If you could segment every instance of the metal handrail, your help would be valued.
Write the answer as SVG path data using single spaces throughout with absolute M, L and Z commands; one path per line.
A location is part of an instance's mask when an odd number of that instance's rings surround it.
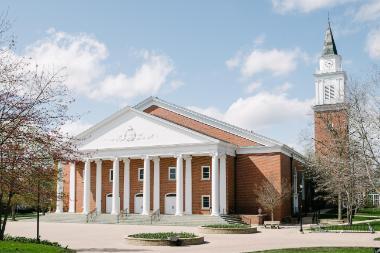
M 159 221 L 160 219 L 160 210 L 158 207 L 158 209 L 151 213 L 150 215 L 151 221 L 151 225 L 153 222 L 154 221 Z
M 87 214 L 86 215 L 86 223 L 90 223 L 88 222 L 92 221 L 90 222 L 94 221 L 94 220 L 97 215 L 97 209 L 95 208 Z
M 119 214 L 117 216 L 117 223 L 120 223 L 120 219 L 124 216 L 126 217 L 128 213 L 128 208 L 121 210 Z

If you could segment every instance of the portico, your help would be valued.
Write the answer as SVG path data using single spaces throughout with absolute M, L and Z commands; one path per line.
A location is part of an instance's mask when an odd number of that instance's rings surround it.
M 69 179 L 69 212 L 81 212 L 85 214 L 95 210 L 99 213 L 107 211 L 107 203 L 105 209 L 103 202 L 107 202 L 107 195 L 112 197 L 110 214 L 117 215 L 122 211 L 128 213 L 132 212 L 136 213 L 140 211 L 135 206 L 136 198 L 142 197 L 142 215 L 148 215 L 152 212 L 160 209 L 160 213 L 165 213 L 169 207 L 165 207 L 166 194 L 175 195 L 175 215 L 193 214 L 193 210 L 214 215 L 225 213 L 227 209 L 226 156 L 234 156 L 234 150 L 235 146 L 178 126 L 172 125 L 155 118 L 130 109 L 129 114 L 134 114 L 129 121 L 122 123 L 127 126 L 119 127 L 117 133 L 109 134 L 115 131 L 115 125 L 105 133 L 110 136 L 96 136 L 98 129 L 91 133 L 90 139 L 81 143 L 81 148 L 87 155 L 82 161 L 70 162 Z M 205 183 L 204 191 L 197 193 L 197 199 L 193 198 L 193 188 L 194 180 Z M 209 178 L 202 178 L 202 168 L 208 167 Z M 146 128 L 147 124 L 151 124 L 149 135 L 143 132 L 142 128 Z M 79 174 L 84 181 L 79 186 L 76 178 Z M 203 160 L 202 164 L 192 165 L 193 160 Z M 157 145 L 143 146 L 143 142 L 156 143 Z M 107 191 L 107 182 L 112 184 L 111 192 Z M 159 137 L 161 127 L 166 129 L 161 129 L 166 135 Z M 77 201 L 82 202 L 83 208 L 78 207 Z M 131 125 L 137 121 L 142 127 Z M 111 136 L 119 136 L 118 140 Z M 164 143 L 160 143 L 161 138 Z M 103 173 L 106 168 L 107 173 Z

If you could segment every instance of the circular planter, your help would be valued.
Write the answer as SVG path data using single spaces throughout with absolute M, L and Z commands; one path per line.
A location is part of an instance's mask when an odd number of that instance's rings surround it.
M 204 242 L 204 237 L 184 238 L 179 238 L 179 242 L 174 242 L 168 239 L 154 239 L 138 238 L 127 236 L 126 239 L 127 239 L 129 244 L 133 245 L 144 246 L 179 246 L 196 245 L 203 244 Z
M 206 234 L 246 234 L 257 233 L 257 227 L 238 228 L 215 228 L 202 226 L 198 228 L 201 233 Z

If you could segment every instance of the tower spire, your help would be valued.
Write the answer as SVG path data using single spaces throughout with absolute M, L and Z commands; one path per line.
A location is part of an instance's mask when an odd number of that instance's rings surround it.
M 325 35 L 323 51 L 322 55 L 338 55 L 338 54 L 331 27 L 330 22 L 330 18 L 328 13 L 328 26 L 326 30 Z

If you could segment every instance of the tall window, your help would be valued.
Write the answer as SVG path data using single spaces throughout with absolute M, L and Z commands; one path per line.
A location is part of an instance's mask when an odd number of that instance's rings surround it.
M 202 195 L 201 198 L 202 205 L 202 209 L 210 209 L 210 195 Z
M 138 181 L 143 181 L 144 179 L 144 168 L 139 168 L 138 171 Z
M 210 166 L 202 166 L 201 169 L 202 180 L 210 180 Z
M 169 167 L 168 170 L 168 179 L 171 180 L 176 180 L 176 167 Z
M 113 182 L 113 169 L 110 169 L 109 172 L 109 182 Z

